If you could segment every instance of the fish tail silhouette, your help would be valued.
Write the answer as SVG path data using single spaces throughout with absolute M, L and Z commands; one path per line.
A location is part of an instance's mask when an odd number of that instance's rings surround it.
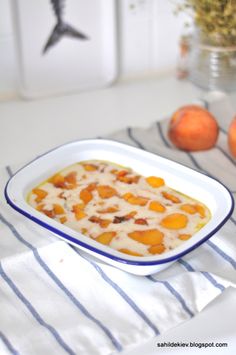
M 43 54 L 44 54 L 53 46 L 58 42 L 64 37 L 74 38 L 77 39 L 83 40 L 87 40 L 89 39 L 85 34 L 80 31 L 79 31 L 67 23 L 66 23 L 61 20 L 57 22 L 57 23 L 53 29 L 43 49 Z

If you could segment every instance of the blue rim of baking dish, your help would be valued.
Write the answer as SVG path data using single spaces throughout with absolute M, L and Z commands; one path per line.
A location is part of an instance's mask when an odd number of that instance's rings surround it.
M 5 187 L 4 192 L 5 198 L 7 202 L 12 208 L 32 221 L 43 227 L 50 232 L 59 236 L 63 238 L 64 240 L 80 246 L 102 256 L 113 260 L 117 262 L 129 265 L 144 266 L 158 265 L 167 263 L 175 261 L 192 251 L 208 240 L 212 236 L 223 226 L 230 217 L 233 212 L 234 208 L 234 200 L 232 194 L 228 188 L 221 182 L 216 179 L 203 173 L 200 173 L 217 182 L 225 188 L 229 195 L 231 199 L 231 205 L 228 213 L 222 221 L 209 233 L 194 245 L 181 252 L 169 257 L 160 260 L 144 261 L 131 260 L 116 256 L 109 253 L 101 250 L 75 238 L 60 230 L 50 225 L 20 208 L 11 200 L 7 192 L 8 185 L 15 175 L 29 165 L 35 161 L 48 154 L 64 146 L 74 143 L 79 142 L 94 141 L 96 140 L 100 142 L 105 141 L 111 143 L 115 143 L 128 146 L 130 145 L 110 140 L 96 139 L 85 139 L 83 140 L 75 140 L 58 146 L 50 150 L 45 153 L 40 155 L 26 164 L 15 173 L 8 181 Z M 199 171 L 185 166 L 186 165 L 177 163 L 178 164 L 184 166 L 189 169 L 199 173 Z M 154 155 L 156 155 L 148 151 L 147 153 Z M 137 149 L 136 147 L 130 146 L 131 147 Z

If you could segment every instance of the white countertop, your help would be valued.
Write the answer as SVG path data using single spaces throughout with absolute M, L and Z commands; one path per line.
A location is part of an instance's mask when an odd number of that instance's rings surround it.
M 53 147 L 75 139 L 94 137 L 106 134 L 129 125 L 146 126 L 172 112 L 180 105 L 193 101 L 199 94 L 199 90 L 188 83 L 181 83 L 171 77 L 156 80 L 149 79 L 141 81 L 123 82 L 106 89 L 65 96 L 55 97 L 33 101 L 11 100 L 13 101 L 0 102 L 0 119 L 2 128 L 0 135 L 1 148 L 4 148 L 4 154 L 1 158 L 1 163 L 24 161 Z
M 189 83 L 177 81 L 171 76 L 164 76 L 157 79 L 151 78 L 140 81 L 121 82 L 110 88 L 65 96 L 47 98 L 34 101 L 26 101 L 18 99 L 0 102 L 0 150 L 1 154 L 0 159 L 1 165 L 22 163 L 56 146 L 72 140 L 106 135 L 115 130 L 128 126 L 147 126 L 152 122 L 168 116 L 181 105 L 193 102 L 202 95 L 201 91 Z M 150 341 L 139 348 L 123 353 L 127 355 L 153 355 L 158 353 L 173 354 L 196 354 L 200 351 L 204 354 L 213 354 L 215 349 L 216 354 L 236 354 L 236 327 L 235 323 L 236 307 L 236 289 L 230 289 L 215 300 L 193 319 Z M 160 349 L 156 347 L 156 342 L 228 342 L 228 348 L 210 348 L 206 349 L 169 347 Z

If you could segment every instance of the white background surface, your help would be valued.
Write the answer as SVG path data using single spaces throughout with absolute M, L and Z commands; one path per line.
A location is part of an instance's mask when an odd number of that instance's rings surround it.
M 157 79 L 149 79 L 142 81 L 122 82 L 111 88 L 98 91 L 86 92 L 80 94 L 34 101 L 25 101 L 17 100 L 0 103 L 0 151 L 1 156 L 0 161 L 1 165 L 24 163 L 29 159 L 59 145 L 71 140 L 98 136 L 108 134 L 115 130 L 130 125 L 148 126 L 151 122 L 168 116 L 181 105 L 192 102 L 203 94 L 188 82 L 177 82 L 172 76 Z M 232 355 L 236 353 L 236 290 L 230 288 L 193 319 L 137 348 L 123 353 L 125 355 L 183 354 L 207 354 Z M 157 349 L 156 341 L 205 342 L 228 342 L 228 348 L 201 349 L 195 348 L 171 348 Z M 232 98 L 235 103 L 235 94 Z

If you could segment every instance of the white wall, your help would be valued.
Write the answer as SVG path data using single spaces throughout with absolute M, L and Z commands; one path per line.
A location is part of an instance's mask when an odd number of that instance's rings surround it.
M 175 68 L 178 49 L 178 42 L 179 36 L 183 27 L 183 17 L 175 17 L 173 14 L 173 3 L 178 2 L 171 0 L 117 0 L 118 6 L 118 10 L 120 61 L 121 77 L 134 77 L 141 76 L 152 73 L 165 71 Z M 10 8 L 10 0 L 0 0 L 0 97 L 8 97 L 12 95 L 17 91 L 16 66 L 16 60 L 14 50 L 14 42 L 11 13 Z
M 155 72 L 161 72 L 175 68 L 178 52 L 178 43 L 181 32 L 183 29 L 183 25 L 185 18 L 183 15 L 177 17 L 173 14 L 174 6 L 180 0 L 120 0 L 120 11 L 121 65 L 121 71 L 123 76 L 135 76 Z
M 0 97 L 6 97 L 10 96 L 15 93 L 16 89 L 16 61 L 14 49 L 13 38 L 13 30 L 11 14 L 10 7 L 10 0 L 0 0 Z

